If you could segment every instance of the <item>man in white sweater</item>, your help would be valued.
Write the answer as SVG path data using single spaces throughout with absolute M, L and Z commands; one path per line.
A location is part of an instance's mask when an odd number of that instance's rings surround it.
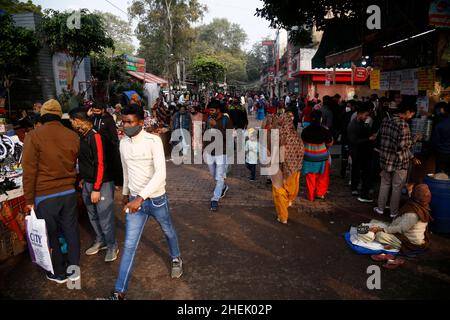
M 146 223 L 150 217 L 155 218 L 161 227 L 168 242 L 171 257 L 172 269 L 171 274 L 172 278 L 180 278 L 182 274 L 182 264 L 176 231 L 172 223 L 169 208 L 165 187 L 166 183 L 166 164 L 163 145 L 159 137 L 145 132 L 143 128 L 144 120 L 144 113 L 141 107 L 134 104 L 124 109 L 122 119 L 126 136 L 120 143 L 120 148 L 124 177 L 123 196 L 124 210 L 126 214 L 126 237 L 118 277 L 116 283 L 115 290 L 110 299 L 115 300 L 123 300 L 127 290 L 136 251 Z

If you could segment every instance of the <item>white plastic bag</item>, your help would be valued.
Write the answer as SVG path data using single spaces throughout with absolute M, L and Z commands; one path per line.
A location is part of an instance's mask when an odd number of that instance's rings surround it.
M 29 251 L 33 263 L 38 265 L 44 269 L 54 274 L 53 266 L 52 263 L 47 231 L 45 220 L 37 218 L 34 210 L 32 210 L 30 215 L 25 218 L 26 222 L 26 232 Z

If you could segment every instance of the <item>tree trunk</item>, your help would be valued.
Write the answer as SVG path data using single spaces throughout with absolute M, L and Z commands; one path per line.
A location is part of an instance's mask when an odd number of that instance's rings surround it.
M 75 79 L 78 72 L 78 70 L 80 66 L 84 59 L 84 56 L 83 59 L 82 57 L 78 63 L 79 58 L 74 58 L 72 61 L 72 72 L 73 72 L 71 80 L 71 87 L 69 91 L 73 94 L 75 93 L 74 88 L 74 79 Z
M 114 53 L 112 53 L 110 64 L 110 66 L 108 74 L 108 78 L 106 92 L 106 97 L 108 104 L 110 101 L 110 86 L 111 76 L 113 60 Z M 145 74 L 144 72 L 144 76 L 145 77 Z M 145 82 L 144 85 L 145 87 Z M 144 78 L 144 80 L 146 79 Z

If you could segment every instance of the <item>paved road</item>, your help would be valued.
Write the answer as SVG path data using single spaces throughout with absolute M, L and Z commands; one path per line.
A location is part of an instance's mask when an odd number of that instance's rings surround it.
M 275 213 L 271 198 L 270 186 L 266 185 L 264 176 L 253 182 L 248 181 L 246 167 L 235 166 L 227 182 L 230 186 L 230 190 L 218 213 L 210 213 L 209 202 L 213 185 L 205 166 L 175 166 L 169 162 L 167 186 L 173 218 L 178 233 L 185 266 L 185 274 L 181 279 L 173 280 L 169 277 L 168 249 L 164 237 L 156 223 L 152 221 L 147 224 L 136 258 L 135 270 L 130 283 L 129 298 L 134 299 L 407 299 L 449 298 L 450 284 L 450 237 L 433 235 L 431 250 L 419 258 L 409 259 L 403 268 L 393 271 L 381 270 L 382 290 L 371 291 L 367 289 L 367 268 L 373 264 L 367 256 L 356 255 L 347 248 L 343 238 L 350 225 L 368 221 L 374 217 L 370 206 L 358 203 L 351 195 L 347 183 L 336 176 L 332 176 L 329 198 L 325 201 L 311 203 L 304 200 L 304 181 L 301 182 L 301 193 L 290 213 L 290 221 L 288 227 L 275 223 Z M 91 257 L 82 256 L 82 290 L 69 290 L 63 285 L 57 285 L 46 280 L 41 270 L 31 264 L 27 253 L 0 264 L 0 297 L 16 299 L 94 299 L 108 295 L 114 285 L 120 263 L 104 264 L 102 255 Z M 86 249 L 92 242 L 92 230 L 85 216 L 80 216 L 82 248 Z M 124 218 L 120 210 L 120 192 L 117 192 L 116 211 L 119 244 L 123 245 L 124 231 Z

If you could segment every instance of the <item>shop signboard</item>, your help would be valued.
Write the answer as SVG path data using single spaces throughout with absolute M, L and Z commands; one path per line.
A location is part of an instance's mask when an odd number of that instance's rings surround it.
M 146 72 L 146 63 L 145 59 L 140 58 L 128 55 L 124 55 L 125 61 L 126 61 L 127 69 L 128 71 L 141 72 Z
M 83 62 L 78 69 L 75 77 L 72 84 L 72 80 L 74 71 L 72 67 L 72 58 L 66 54 L 62 53 L 55 53 L 52 58 L 53 69 L 55 81 L 56 94 L 61 95 L 64 91 L 68 91 L 72 90 L 76 93 L 78 93 L 80 89 L 80 82 L 82 87 L 81 89 L 82 91 L 86 89 L 84 84 L 87 80 L 84 64 Z
M 357 67 L 355 71 L 355 79 L 367 79 L 368 75 L 367 69 L 363 67 Z
M 450 28 L 450 0 L 435 0 L 430 3 L 429 18 L 430 19 L 429 24 L 432 26 L 443 28 Z
M 402 88 L 401 81 L 402 83 L 402 71 L 392 71 L 394 72 L 390 72 L 389 79 L 389 90 L 396 91 L 400 91 Z
M 381 73 L 379 69 L 373 69 L 370 74 L 370 88 L 373 90 L 378 90 L 380 89 Z
M 386 91 L 390 90 L 390 72 L 381 72 L 380 75 L 380 85 L 379 90 L 383 90 Z
M 418 84 L 417 73 L 418 69 L 407 69 L 401 71 L 401 94 L 404 95 L 418 95 Z
M 333 72 L 326 72 L 325 86 L 331 86 L 331 84 L 333 80 Z
M 419 68 L 417 75 L 418 81 L 418 90 L 423 91 L 430 90 L 434 90 L 435 80 L 435 69 L 433 68 Z
M 264 40 L 266 41 L 262 41 L 262 46 L 274 46 L 275 41 L 273 40 Z
M 429 97 L 427 96 L 420 96 L 422 97 L 418 97 L 417 101 L 417 105 L 419 113 L 422 114 L 427 114 L 429 110 Z

